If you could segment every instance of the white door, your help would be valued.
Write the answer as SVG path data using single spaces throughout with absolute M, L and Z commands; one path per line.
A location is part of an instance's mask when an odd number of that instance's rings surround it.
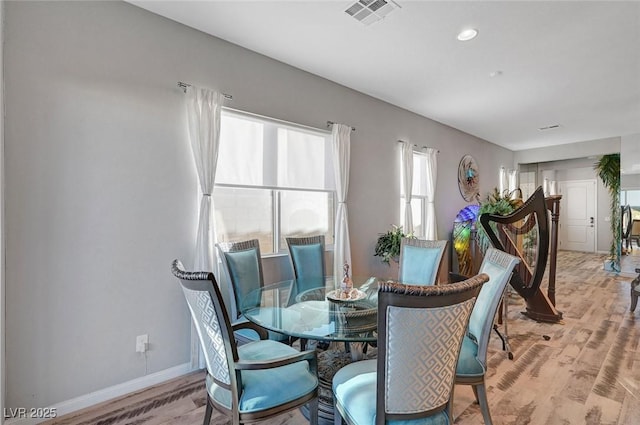
M 560 193 L 562 196 L 560 203 L 560 216 L 559 249 L 591 252 L 595 252 L 596 216 L 596 180 L 581 180 L 577 181 L 568 181 L 560 182 Z

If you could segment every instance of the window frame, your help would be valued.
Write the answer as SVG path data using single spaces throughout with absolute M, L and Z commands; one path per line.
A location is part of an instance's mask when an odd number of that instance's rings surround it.
M 287 255 L 286 245 L 279 242 L 286 236 L 281 234 L 282 204 L 282 192 L 326 193 L 330 196 L 332 207 L 330 211 L 331 217 L 330 222 L 331 226 L 330 230 L 335 242 L 335 216 L 337 211 L 336 194 L 336 189 L 305 188 L 269 185 L 252 185 L 214 182 L 213 197 L 217 188 L 245 189 L 256 190 L 269 190 L 272 200 L 271 206 L 272 234 L 272 240 L 273 252 L 265 253 L 261 250 L 261 256 L 265 258 L 282 256 Z M 223 126 L 224 115 L 269 124 L 276 130 L 282 128 L 308 133 L 324 138 L 330 150 L 331 133 L 330 131 L 307 126 L 235 109 L 222 107 L 221 126 Z M 334 242 L 325 243 L 325 251 L 334 251 Z M 261 160 L 266 161 L 265 156 Z M 329 155 L 328 159 L 333 160 Z
M 419 212 L 421 233 L 415 232 L 415 224 L 414 227 L 413 236 L 420 238 L 425 238 L 426 208 L 427 196 L 423 194 L 417 194 L 413 191 L 416 189 L 416 185 L 412 184 L 412 192 L 411 197 L 412 201 L 412 213 L 414 217 L 416 213 L 413 209 L 413 205 L 414 201 L 419 201 L 420 210 Z M 399 158 L 400 168 L 400 222 L 406 232 L 405 224 L 406 225 L 402 207 L 406 204 L 405 198 L 406 199 L 402 175 L 402 156 L 401 153 Z M 414 166 L 413 171 L 414 184 L 416 178 L 416 170 L 415 163 L 416 157 L 421 157 L 426 158 L 426 153 L 414 149 L 413 154 Z M 419 168 L 420 172 L 425 171 L 421 168 Z M 422 177 L 425 178 L 424 174 Z

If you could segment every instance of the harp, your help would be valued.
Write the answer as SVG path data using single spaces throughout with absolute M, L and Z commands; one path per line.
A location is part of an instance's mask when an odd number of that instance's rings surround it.
M 537 321 L 556 323 L 562 321 L 562 313 L 555 309 L 555 279 L 557 248 L 557 226 L 559 215 L 559 203 L 561 196 L 553 196 L 545 199 L 542 187 L 538 187 L 532 196 L 519 208 L 509 215 L 503 216 L 488 214 L 482 214 L 479 219 L 482 226 L 494 247 L 517 257 L 522 260 L 516 267 L 511 279 L 510 284 L 518 294 L 526 300 L 526 310 L 525 315 Z M 549 275 L 548 294 L 543 293 L 540 288 L 548 261 L 549 260 Z M 551 212 L 551 225 L 549 221 L 548 208 Z

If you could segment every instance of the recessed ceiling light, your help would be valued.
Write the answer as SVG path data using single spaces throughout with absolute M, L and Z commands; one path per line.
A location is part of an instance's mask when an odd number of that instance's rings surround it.
M 479 32 L 475 29 L 471 28 L 463 30 L 457 35 L 457 39 L 460 41 L 467 41 L 471 40 L 477 36 Z

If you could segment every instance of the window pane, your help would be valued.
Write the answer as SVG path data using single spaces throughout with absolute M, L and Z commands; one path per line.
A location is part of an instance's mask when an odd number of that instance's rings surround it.
M 418 198 L 412 197 L 411 204 L 413 227 L 413 235 L 417 237 L 423 237 L 424 233 L 423 218 L 424 214 L 422 209 L 423 205 L 422 198 Z M 400 222 L 403 228 L 406 233 L 406 225 L 404 221 L 406 203 L 404 197 L 400 199 L 401 203 L 400 210 L 401 218 Z
M 273 240 L 273 198 L 271 190 L 263 189 L 252 189 L 216 187 L 214 191 L 214 216 L 217 238 L 219 242 L 232 241 L 239 241 L 253 239 L 259 239 L 261 254 L 274 253 Z
M 281 235 L 280 245 L 283 250 L 286 249 L 285 237 L 301 237 L 319 235 L 321 234 L 325 236 L 325 245 L 333 244 L 334 222 L 334 206 L 333 193 L 323 192 L 285 191 L 280 191 L 280 197 Z
M 413 158 L 412 195 L 417 196 L 426 196 L 426 156 L 418 152 L 414 152 Z M 401 196 L 404 196 L 405 192 L 404 184 L 401 176 Z M 403 165 L 401 161 L 401 173 L 404 173 L 403 169 Z
M 413 162 L 413 180 L 412 195 L 426 196 L 426 156 L 418 153 L 414 153 Z
M 260 122 L 229 115 L 222 115 L 219 152 L 216 175 L 216 183 L 259 186 L 264 184 L 264 173 L 263 160 L 264 142 L 263 138 L 264 132 L 264 125 Z
M 329 159 L 327 137 L 285 128 L 278 128 L 277 134 L 278 146 L 278 165 L 277 169 L 278 175 L 277 183 L 278 187 L 317 189 L 333 189 L 333 167 Z

